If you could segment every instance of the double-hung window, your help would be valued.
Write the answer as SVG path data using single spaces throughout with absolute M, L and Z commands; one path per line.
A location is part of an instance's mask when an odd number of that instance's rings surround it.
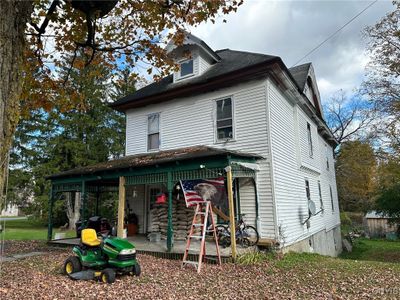
M 313 147 L 312 136 L 311 127 L 310 123 L 307 122 L 307 134 L 308 138 L 309 152 L 310 157 L 313 157 Z
M 328 172 L 330 168 L 329 161 L 329 151 L 327 145 L 325 145 L 325 149 L 326 163 L 326 168 Z
M 217 141 L 225 141 L 234 138 L 233 125 L 233 107 L 231 98 L 224 98 L 226 99 L 216 100 L 216 131 Z
M 310 187 L 309 180 L 307 179 L 305 179 L 305 187 L 306 191 L 307 203 L 307 208 L 308 206 L 308 205 L 311 200 L 311 196 Z M 309 214 L 309 216 L 311 216 L 311 212 L 312 211 L 308 210 Z
M 323 210 L 324 208 L 322 194 L 321 184 L 319 180 L 318 183 L 319 196 L 320 204 L 320 209 Z
M 330 194 L 331 202 L 332 214 L 335 210 L 333 197 L 332 188 L 333 187 L 329 186 L 330 190 Z
M 159 113 L 155 113 L 148 116 L 148 150 L 158 150 L 160 145 L 159 123 Z

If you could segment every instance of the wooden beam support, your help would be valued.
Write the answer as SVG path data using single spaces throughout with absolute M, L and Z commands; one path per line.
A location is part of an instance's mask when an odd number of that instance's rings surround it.
M 121 176 L 120 178 L 119 176 L 119 192 L 118 211 L 118 219 L 117 232 L 117 236 L 121 238 L 123 237 L 124 224 L 125 214 L 126 190 L 125 192 L 125 177 Z
M 232 174 L 232 170 L 231 166 L 227 166 L 225 170 L 227 174 L 227 189 L 228 193 L 229 213 L 230 224 L 231 240 L 231 250 L 232 258 L 235 262 L 237 254 L 236 244 L 235 215 L 234 208 L 233 191 L 232 180 L 233 182 Z
M 212 205 L 212 211 L 222 219 L 227 222 L 230 220 L 228 216 L 220 209 Z
M 49 203 L 48 222 L 48 229 L 47 240 L 50 241 L 52 240 L 53 224 L 53 217 L 52 219 L 53 214 L 54 198 L 53 189 L 53 185 L 51 185 L 49 195 Z
M 172 214 L 172 192 L 173 186 L 172 177 L 172 173 L 168 172 L 167 180 L 168 200 L 168 214 L 167 233 L 167 248 L 168 252 L 171 252 L 173 247 L 173 233 Z

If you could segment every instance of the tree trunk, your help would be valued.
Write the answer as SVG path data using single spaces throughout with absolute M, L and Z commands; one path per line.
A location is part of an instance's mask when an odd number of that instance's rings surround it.
M 33 8 L 31 1 L 0 0 L 0 5 L 0 208 L 4 206 L 5 181 L 8 167 L 8 154 L 17 123 L 20 115 L 19 105 L 22 88 L 21 67 L 25 46 L 25 35 L 24 33 L 28 20 Z
M 72 194 L 73 193 L 69 192 L 68 191 L 66 199 L 67 203 L 67 215 L 69 223 L 69 229 L 71 230 L 75 230 L 76 228 L 75 223 L 79 220 L 80 216 L 81 202 L 81 197 L 79 192 L 74 192 L 75 199 L 73 199 Z

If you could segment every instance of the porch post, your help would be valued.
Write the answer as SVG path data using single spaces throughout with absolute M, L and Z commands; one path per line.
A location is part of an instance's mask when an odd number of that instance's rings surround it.
M 125 214 L 126 190 L 125 192 L 125 181 L 126 183 L 125 177 L 121 176 L 120 178 L 119 176 L 119 192 L 118 211 L 118 219 L 117 232 L 117 236 L 121 238 L 123 237 L 124 224 Z
M 85 181 L 82 181 L 81 186 L 81 216 L 82 224 L 84 224 L 84 226 L 87 226 L 87 218 L 86 214 L 87 208 L 86 186 Z M 85 221 L 86 219 L 86 223 Z
M 99 214 L 99 198 L 100 194 L 99 187 L 97 184 L 96 189 L 96 210 L 95 208 L 96 216 L 100 215 Z
M 232 176 L 232 170 L 231 166 L 226 166 L 225 170 L 227 174 L 227 187 L 228 193 L 229 213 L 230 222 L 231 242 L 231 248 L 232 256 L 233 260 L 236 260 L 237 251 L 236 251 L 235 220 L 234 204 L 233 197 Z
M 172 250 L 173 246 L 173 234 L 172 215 L 172 192 L 173 186 L 172 177 L 172 173 L 169 171 L 167 175 L 167 180 L 168 200 L 168 209 L 167 238 L 167 249 L 169 253 Z
M 53 189 L 53 185 L 51 185 L 49 195 L 49 202 L 48 221 L 48 229 L 47 240 L 50 241 L 52 240 L 53 222 L 53 217 L 52 219 L 54 200 Z

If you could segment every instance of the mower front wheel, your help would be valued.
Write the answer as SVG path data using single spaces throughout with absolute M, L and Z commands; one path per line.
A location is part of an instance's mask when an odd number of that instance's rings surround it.
M 140 276 L 141 272 L 141 269 L 139 263 L 137 263 L 132 267 L 132 271 L 133 275 L 138 276 Z
M 107 268 L 103 270 L 101 276 L 101 281 L 104 283 L 108 283 L 110 284 L 115 282 L 116 273 L 115 270 L 114 270 L 110 268 Z
M 64 265 L 64 269 L 62 270 L 65 272 L 63 273 L 68 275 L 74 273 L 79 272 L 82 270 L 82 266 L 80 261 L 78 257 L 76 256 L 71 256 L 65 261 Z

